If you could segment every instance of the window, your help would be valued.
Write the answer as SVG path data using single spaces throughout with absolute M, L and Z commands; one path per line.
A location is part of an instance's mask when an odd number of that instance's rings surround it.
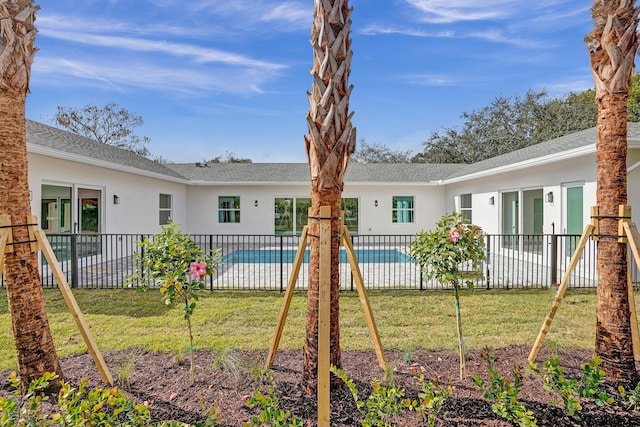
M 240 223 L 240 196 L 220 196 L 218 204 L 219 219 L 219 223 Z
M 358 233 L 358 214 L 359 206 L 357 198 L 343 198 L 341 201 L 341 208 L 344 212 L 344 217 L 343 221 L 347 228 L 350 233 Z
M 168 194 L 159 194 L 159 225 L 166 225 L 171 222 L 172 210 L 172 195 Z
M 392 223 L 414 223 L 414 196 L 394 196 L 392 200 Z
M 311 198 L 307 197 L 278 197 L 274 199 L 274 228 L 275 234 L 300 234 L 302 230 L 308 223 L 308 212 L 311 205 Z M 350 233 L 358 233 L 358 225 L 359 200 L 356 198 L 343 198 L 341 201 L 341 209 L 344 210 L 344 223 L 347 227 Z
M 460 194 L 460 213 L 466 220 L 470 224 L 472 224 L 472 194 Z

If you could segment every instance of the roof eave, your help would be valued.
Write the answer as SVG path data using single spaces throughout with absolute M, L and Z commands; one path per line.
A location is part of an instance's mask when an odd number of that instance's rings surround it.
M 107 161 L 53 149 L 35 144 L 27 143 L 27 149 L 28 153 L 37 154 L 60 159 L 103 168 L 152 178 L 161 179 L 167 181 L 184 184 L 189 184 L 188 179 L 176 177 L 159 173 Z
M 502 166 L 485 170 L 470 174 L 448 179 L 444 179 L 442 182 L 443 185 L 461 182 L 473 179 L 484 178 L 503 173 L 515 171 L 537 166 L 541 166 L 557 162 L 571 159 L 595 153 L 595 143 L 558 153 L 555 153 Z

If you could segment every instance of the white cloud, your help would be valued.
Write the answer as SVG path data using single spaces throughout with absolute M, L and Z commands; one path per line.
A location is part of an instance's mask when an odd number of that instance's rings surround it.
M 179 57 L 188 57 L 197 63 L 222 63 L 231 65 L 269 70 L 277 70 L 285 68 L 284 65 L 253 59 L 246 56 L 211 48 L 202 47 L 191 44 L 177 43 L 173 42 L 104 35 L 81 34 L 73 32 L 44 30 L 43 34 L 49 37 L 81 44 L 112 48 L 122 51 L 154 52 Z
M 512 0 L 486 0 L 482 1 L 472 0 L 404 0 L 410 5 L 423 13 L 421 20 L 425 22 L 436 23 L 448 23 L 460 21 L 472 21 L 503 18 L 510 15 L 511 10 L 516 2 Z
M 261 85 L 274 78 L 273 74 L 247 69 L 225 69 L 168 67 L 161 64 L 145 62 L 125 62 L 115 60 L 99 62 L 93 58 L 87 58 L 83 60 L 55 57 L 39 56 L 33 64 L 32 80 L 44 79 L 50 84 L 55 83 L 59 85 L 80 84 L 110 90 L 122 91 L 131 87 L 158 92 L 170 93 L 180 96 L 206 96 L 221 93 L 245 95 L 262 93 Z
M 519 37 L 515 37 L 498 28 L 488 29 L 480 31 L 460 31 L 452 30 L 430 31 L 414 28 L 405 27 L 401 28 L 396 28 L 389 26 L 385 26 L 369 25 L 358 32 L 365 35 L 393 34 L 404 35 L 413 37 L 432 38 L 463 39 L 472 39 L 483 40 L 512 46 L 532 48 L 539 46 L 540 42 Z
M 400 78 L 410 84 L 428 86 L 452 86 L 458 83 L 457 81 L 450 76 L 441 75 L 435 74 L 410 74 Z

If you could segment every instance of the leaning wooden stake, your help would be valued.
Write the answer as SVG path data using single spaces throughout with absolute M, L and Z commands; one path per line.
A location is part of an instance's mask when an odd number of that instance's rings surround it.
M 102 356 L 74 297 L 54 253 L 44 232 L 35 225 L 29 225 L 29 236 L 34 251 L 41 250 L 52 271 L 59 288 L 68 307 L 76 323 L 103 380 L 110 385 L 114 384 L 113 378 Z M 8 228 L 0 229 L 0 276 L 4 268 L 4 254 L 13 249 L 6 245 L 11 242 L 11 234 Z M 9 226 L 11 222 L 8 215 L 0 215 L 0 226 Z M 39 224 L 36 216 L 29 216 L 29 224 Z
M 560 286 L 557 291 L 550 312 L 546 317 L 528 358 L 529 365 L 533 365 L 556 312 L 563 298 L 570 281 L 570 277 L 580 259 L 583 250 L 588 240 L 594 229 L 593 224 L 588 224 L 585 229 L 574 252 L 569 265 L 562 279 Z
M 114 380 L 94 339 L 91 333 L 83 315 L 72 293 L 69 285 L 62 271 L 54 253 L 44 232 L 34 226 L 30 226 L 30 231 L 37 242 L 51 269 L 63 297 L 76 323 L 102 378 L 108 385 L 114 385 Z M 37 224 L 38 222 L 36 217 L 31 217 L 30 224 Z
M 378 360 L 379 366 L 384 370 L 388 369 L 383 348 L 364 284 L 364 282 L 347 227 L 342 225 L 342 233 L 341 243 L 345 248 L 352 272 L 370 335 Z M 265 365 L 268 369 L 275 359 L 279 344 L 290 307 L 290 304 L 303 260 L 308 240 L 308 226 L 304 226 L 292 270 L 285 294 L 285 298 L 282 305 L 275 332 Z
M 631 314 L 630 318 L 634 356 L 635 361 L 640 361 L 640 334 L 638 330 L 638 323 L 633 286 L 631 278 L 630 263 L 628 263 L 628 283 L 629 301 Z M 625 234 L 627 238 L 633 255 L 637 265 L 640 266 L 640 234 L 635 223 L 625 221 L 623 225 Z
M 285 297 L 280 311 L 274 336 L 271 344 L 266 362 L 265 367 L 269 368 L 273 362 L 280 342 L 286 319 L 288 314 L 296 283 L 304 257 L 307 245 L 308 227 L 306 224 L 302 231 L 298 248 L 294 262 L 292 272 L 289 278 L 288 285 L 285 293 Z
M 343 224 L 342 229 L 342 244 L 346 249 L 347 257 L 349 261 L 356 286 L 358 292 L 359 298 L 369 331 L 370 337 L 376 353 L 379 365 L 383 370 L 387 370 L 387 364 L 383 348 L 381 342 L 379 334 L 365 287 L 361 271 L 359 267 L 348 229 Z

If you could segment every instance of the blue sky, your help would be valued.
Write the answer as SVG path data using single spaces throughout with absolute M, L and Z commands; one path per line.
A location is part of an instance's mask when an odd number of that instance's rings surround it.
M 150 152 L 175 162 L 199 161 L 229 152 L 260 162 L 307 162 L 303 136 L 307 133 L 305 117 L 308 107 L 306 93 L 311 87 L 312 50 L 309 42 L 313 10 L 313 0 L 42 0 L 36 23 L 39 30 L 36 45 L 40 48 L 32 68 L 31 93 L 27 99 L 27 118 L 49 123 L 59 106 L 73 107 L 114 102 L 143 117 L 146 123 L 137 133 L 151 137 Z M 350 106 L 358 137 L 372 144 L 383 144 L 395 150 L 422 151 L 422 143 L 433 131 L 460 125 L 460 114 L 484 107 L 495 97 L 523 95 L 528 90 L 546 90 L 557 96 L 594 87 L 583 37 L 593 28 L 589 0 L 351 0 L 353 56 L 350 83 L 354 85 Z

